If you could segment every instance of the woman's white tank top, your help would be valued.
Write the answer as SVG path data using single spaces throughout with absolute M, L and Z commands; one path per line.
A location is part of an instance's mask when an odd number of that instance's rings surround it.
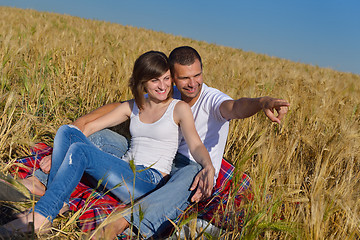
M 136 165 L 142 165 L 156 169 L 164 173 L 170 173 L 173 160 L 177 151 L 180 140 L 180 130 L 178 125 L 174 121 L 173 116 L 174 106 L 181 100 L 174 99 L 169 105 L 161 118 L 157 121 L 153 123 L 144 123 L 139 120 L 139 109 L 135 102 L 134 103 L 130 119 L 130 126 L 131 140 L 130 147 L 126 154 L 121 158 L 128 162 L 132 159 Z

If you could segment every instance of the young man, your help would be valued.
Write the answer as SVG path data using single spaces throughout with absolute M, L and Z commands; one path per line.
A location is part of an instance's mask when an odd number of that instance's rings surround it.
M 180 98 L 190 105 L 195 121 L 195 125 L 200 137 L 208 151 L 215 169 L 215 180 L 218 175 L 229 129 L 229 120 L 234 119 L 243 119 L 251 116 L 262 110 L 271 121 L 279 123 L 286 113 L 289 103 L 285 100 L 268 97 L 254 98 L 242 98 L 235 100 L 216 89 L 208 87 L 203 81 L 202 64 L 201 57 L 195 49 L 187 46 L 183 46 L 173 50 L 170 55 L 171 73 L 177 87 L 174 92 L 174 98 Z M 128 227 L 131 222 L 145 238 L 151 237 L 160 238 L 163 230 L 170 225 L 169 219 L 175 219 L 192 202 L 197 202 L 210 196 L 212 190 L 205 187 L 209 174 L 195 163 L 183 138 L 174 161 L 174 166 L 169 181 L 162 187 L 147 196 L 134 206 L 132 222 L 129 213 L 104 229 L 110 233 L 111 238 Z M 87 115 L 78 119 L 74 124 L 83 130 L 87 123 L 110 111 L 120 103 L 114 103 L 102 107 Z M 140 204 L 143 218 L 140 222 L 139 211 Z M 275 117 L 274 110 L 279 114 Z

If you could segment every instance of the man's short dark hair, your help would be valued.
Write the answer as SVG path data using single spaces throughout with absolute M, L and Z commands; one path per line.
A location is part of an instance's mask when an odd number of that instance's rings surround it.
M 201 69 L 202 67 L 202 61 L 200 56 L 198 52 L 193 48 L 189 46 L 182 46 L 176 48 L 170 53 L 169 58 L 170 68 L 171 74 L 173 74 L 174 66 L 175 64 L 186 65 L 188 66 L 194 63 L 196 59 L 198 59 L 201 65 Z

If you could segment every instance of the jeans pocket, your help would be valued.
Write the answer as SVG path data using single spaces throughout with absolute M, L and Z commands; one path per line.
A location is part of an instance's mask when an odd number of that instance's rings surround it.
M 162 182 L 163 178 L 163 176 L 158 170 L 151 168 L 149 169 L 149 173 L 151 176 L 151 177 L 149 176 L 149 177 L 154 185 L 157 185 Z

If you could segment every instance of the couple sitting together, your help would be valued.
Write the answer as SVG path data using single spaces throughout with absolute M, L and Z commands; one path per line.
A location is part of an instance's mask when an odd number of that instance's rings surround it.
M 127 203 L 142 197 L 141 202 L 133 205 L 133 214 L 124 214 L 114 222 L 104 227 L 102 231 L 110 240 L 133 224 L 143 238 L 159 238 L 162 231 L 169 224 L 169 220 L 174 219 L 185 210 L 191 202 L 198 202 L 209 197 L 219 172 L 229 129 L 229 120 L 248 118 L 261 110 L 274 122 L 279 123 L 286 113 L 289 103 L 285 100 L 268 97 L 233 99 L 216 89 L 209 87 L 203 83 L 202 61 L 197 51 L 190 47 L 184 46 L 174 49 L 168 57 L 162 52 L 150 51 L 141 55 L 135 62 L 129 85 L 134 98 L 128 101 L 106 105 L 78 119 L 71 125 L 61 126 L 55 136 L 51 161 L 47 161 L 51 166 L 47 181 L 46 188 L 37 182 L 35 192 L 40 191 L 41 198 L 30 211 L 4 226 L 8 231 L 28 231 L 29 222 L 33 222 L 35 231 L 40 231 L 41 227 L 50 225 L 59 212 L 67 203 L 72 192 L 85 173 L 103 184 L 122 202 Z M 131 140 L 129 146 L 126 138 L 105 128 L 117 125 L 130 119 Z M 110 141 L 114 151 L 101 150 L 97 146 L 99 141 Z M 273 114 L 276 109 L 277 115 Z

